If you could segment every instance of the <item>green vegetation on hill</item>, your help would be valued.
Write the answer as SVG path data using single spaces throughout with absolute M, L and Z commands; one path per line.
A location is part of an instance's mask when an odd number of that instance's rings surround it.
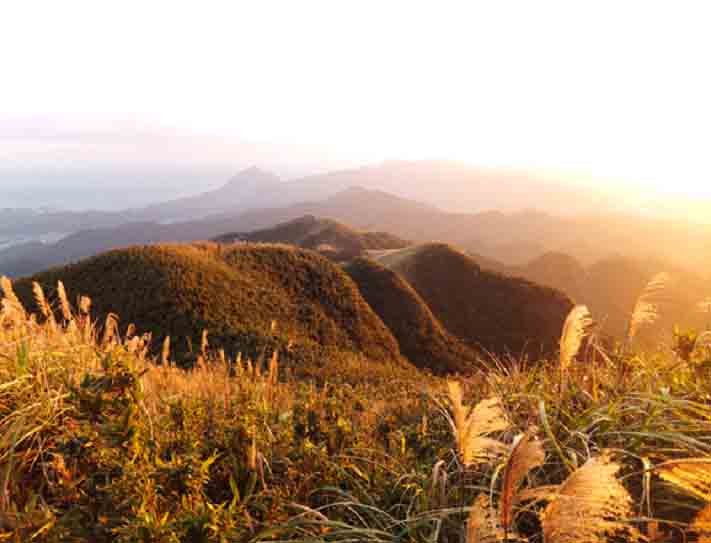
M 17 291 L 28 304 L 31 299 L 30 281 L 37 281 L 51 293 L 58 280 L 63 281 L 71 296 L 81 293 L 92 297 L 97 316 L 113 312 L 121 315 L 124 324 L 133 323 L 140 329 L 152 333 L 158 342 L 166 335 L 171 336 L 174 351 L 185 351 L 188 337 L 198 346 L 203 330 L 208 330 L 213 346 L 255 357 L 264 348 L 280 347 L 292 356 L 319 356 L 323 348 L 357 351 L 374 360 L 396 360 L 400 358 L 397 342 L 360 294 L 355 284 L 341 268 L 315 253 L 286 246 L 241 244 L 229 247 L 207 244 L 132 247 L 128 249 L 112 251 L 63 268 L 57 268 L 17 282 Z
M 388 254 L 380 258 L 381 263 L 399 273 L 411 284 L 445 328 L 469 345 L 482 347 L 492 353 L 526 353 L 535 356 L 556 351 L 562 325 L 573 304 L 569 298 L 555 289 L 541 286 L 523 279 L 508 277 L 482 269 L 472 258 L 444 244 L 431 243 Z
M 317 218 L 312 215 L 307 215 L 293 220 L 281 223 L 271 228 L 245 233 L 231 233 L 220 236 L 214 240 L 221 243 L 230 243 L 238 241 L 273 243 L 284 243 L 318 251 L 328 257 L 340 261 L 346 261 L 364 255 L 367 250 L 387 250 L 405 248 L 409 243 L 388 233 L 382 232 L 360 232 L 334 220 Z
M 441 374 L 456 371 L 469 372 L 481 365 L 475 352 L 450 334 L 441 324 L 415 290 L 400 275 L 369 259 L 359 258 L 350 263 L 345 269 L 357 284 L 362 295 L 387 326 L 398 341 L 401 352 L 416 366 L 429 369 L 435 373 Z

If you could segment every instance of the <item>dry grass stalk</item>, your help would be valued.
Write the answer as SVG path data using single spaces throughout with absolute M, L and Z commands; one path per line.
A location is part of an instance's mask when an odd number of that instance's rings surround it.
M 447 381 L 448 395 L 451 413 L 444 411 L 456 440 L 458 450 L 462 463 L 467 466 L 487 460 L 507 450 L 506 445 L 499 441 L 485 436 L 494 432 L 503 431 L 509 428 L 509 422 L 499 398 L 495 397 L 483 400 L 473 407 L 464 405 L 462 391 L 460 383 L 456 381 Z
M 629 541 L 641 539 L 641 534 L 624 520 L 632 517 L 632 498 L 616 476 L 621 467 L 618 463 L 612 462 L 607 454 L 588 460 L 584 465 L 575 471 L 563 482 L 554 498 L 546 508 L 541 518 L 545 543 L 604 543 L 609 536 L 619 535 Z
M 665 464 L 657 467 L 657 472 L 662 479 L 670 483 L 675 485 L 686 492 L 706 502 L 711 502 L 711 461 L 707 458 L 690 458 Z
M 67 295 L 66 290 L 62 281 L 58 281 L 57 288 L 57 294 L 59 299 L 63 317 L 66 322 L 73 321 L 73 316 L 71 306 Z
M 16 317 L 22 318 L 26 315 L 24 307 L 16 295 L 13 288 L 12 283 L 9 278 L 2 276 L 0 279 L 0 290 L 2 290 L 4 296 L 2 300 L 2 308 L 7 317 L 13 318 Z
M 659 315 L 659 304 L 661 300 L 661 296 L 665 291 L 670 279 L 667 273 L 662 272 L 654 276 L 646 286 L 642 293 L 637 300 L 631 315 L 627 335 L 628 340 L 632 340 L 643 326 L 650 324 L 656 321 Z
M 107 345 L 111 343 L 116 337 L 118 329 L 118 316 L 110 312 L 106 317 L 105 321 L 103 337 L 102 342 L 103 345 Z
M 0 288 L 3 293 L 5 298 L 11 301 L 16 304 L 21 305 L 21 304 L 14 291 L 11 280 L 7 276 L 2 276 L 0 279 Z
M 201 351 L 200 351 L 203 356 L 207 356 L 208 346 L 209 348 L 208 337 L 208 330 L 204 328 L 202 333 L 201 340 Z
M 524 478 L 532 469 L 542 466 L 545 460 L 545 454 L 542 444 L 537 438 L 537 427 L 532 427 L 522 436 L 514 446 L 504 469 L 503 481 L 499 507 L 501 525 L 507 534 L 513 525 L 513 506 L 518 496 L 519 489 Z
M 270 386 L 275 386 L 278 381 L 278 355 L 277 351 L 274 351 L 270 359 L 268 370 L 268 382 Z
M 257 471 L 257 451 L 256 432 L 252 436 L 252 441 L 249 449 L 247 455 L 247 466 L 249 470 L 253 471 Z
M 39 310 L 43 317 L 49 321 L 53 321 L 54 317 L 50 306 L 46 298 L 43 290 L 39 283 L 33 281 L 32 287 L 34 298 Z
M 586 334 L 593 323 L 592 317 L 586 305 L 576 305 L 569 313 L 564 324 L 560 340 L 560 365 L 561 371 L 566 371 L 579 351 L 583 339 Z
M 491 507 L 488 498 L 484 495 L 479 495 L 472 506 L 468 517 L 467 524 L 466 543 L 495 543 L 504 540 L 504 534 L 498 522 L 498 518 L 495 511 Z
M 165 365 L 168 364 L 170 357 L 170 345 L 171 341 L 170 336 L 166 336 L 163 342 L 162 350 L 161 355 L 161 364 Z
M 438 460 L 434 465 L 432 471 L 429 496 L 431 509 L 445 508 L 447 504 L 446 497 L 446 493 L 448 477 L 445 467 L 445 462 L 442 460 Z

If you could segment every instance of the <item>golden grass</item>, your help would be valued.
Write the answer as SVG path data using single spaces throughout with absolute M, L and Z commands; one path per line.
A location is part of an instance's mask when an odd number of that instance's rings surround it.
M 599 367 L 600 391 L 590 393 L 584 367 L 564 391 L 559 388 L 555 371 L 542 367 L 526 371 L 510 367 L 456 381 L 426 379 L 423 373 L 412 375 L 402 404 L 392 399 L 398 383 L 359 388 L 354 384 L 294 380 L 275 353 L 253 361 L 212 350 L 206 330 L 202 335 L 198 362 L 188 371 L 170 363 L 170 339 L 165 340 L 160 365 L 146 354 L 150 338 L 129 325 L 122 334 L 115 315 L 105 317 L 101 337 L 87 316 L 90 300 L 81 297 L 76 311 L 63 292 L 62 322 L 55 322 L 52 305 L 39 286 L 32 288 L 40 318 L 25 313 L 8 280 L 2 280 L 3 300 L 0 316 L 0 536 L 12 540 L 61 541 L 71 531 L 73 540 L 195 540 L 196 526 L 209 525 L 202 540 L 219 541 L 227 532 L 234 541 L 275 540 L 258 532 L 278 524 L 285 540 L 341 541 L 384 540 L 487 543 L 530 539 L 552 543 L 600 543 L 616 537 L 628 541 L 640 539 L 639 526 L 646 526 L 648 536 L 661 532 L 653 522 L 635 524 L 632 519 L 659 494 L 659 507 L 687 496 L 704 501 L 700 511 L 694 501 L 684 502 L 690 512 L 686 526 L 671 513 L 661 518 L 703 541 L 711 541 L 711 461 L 708 456 L 711 410 L 704 402 L 711 392 L 692 367 L 673 361 L 637 358 L 632 368 L 610 358 Z M 308 503 L 309 519 L 287 517 L 293 502 Z M 100 538 L 77 536 L 85 527 L 107 524 Z M 111 485 L 98 486 L 92 478 L 98 465 Z M 639 457 L 659 460 L 655 467 L 647 460 L 639 473 Z M 92 508 L 104 499 L 109 509 L 94 513 Z M 541 531 L 531 527 L 531 516 L 541 522 Z M 585 327 L 575 325 L 569 333 L 578 336 Z M 641 494 L 635 488 L 640 483 L 651 486 Z M 624 486 L 619 474 L 623 467 L 628 475 Z M 215 440 L 198 454 L 204 440 Z M 673 366 L 675 380 L 664 379 Z M 66 452 L 78 442 L 80 453 Z M 168 491 L 177 479 L 178 494 Z M 613 459 L 604 446 L 618 450 Z M 355 367 L 354 373 L 364 373 L 366 365 Z M 651 482 L 650 472 L 665 483 Z M 92 516 L 73 519 L 67 513 Z M 417 390 L 431 393 L 418 399 Z M 332 494 L 318 494 L 322 486 Z

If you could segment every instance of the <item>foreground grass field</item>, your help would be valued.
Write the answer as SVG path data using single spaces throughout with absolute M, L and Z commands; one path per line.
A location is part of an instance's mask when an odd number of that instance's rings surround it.
M 86 297 L 73 305 L 60 285 L 56 302 L 35 287 L 36 315 L 20 304 L 5 280 L 0 329 L 0 539 L 11 541 L 123 541 L 127 542 L 230 541 L 362 541 L 472 542 L 497 541 L 592 542 L 610 540 L 711 541 L 711 388 L 706 337 L 683 336 L 677 350 L 638 356 L 631 347 L 613 353 L 585 352 L 585 363 L 575 361 L 582 318 L 571 323 L 560 359 L 547 362 L 492 361 L 492 369 L 448 381 L 417 371 L 338 352 L 308 364 L 289 366 L 280 352 L 264 352 L 257 360 L 228 359 L 204 336 L 195 368 L 188 371 L 173 367 L 167 341 L 159 365 L 147 353 L 148 338 L 110 316 L 98 326 L 90 322 Z

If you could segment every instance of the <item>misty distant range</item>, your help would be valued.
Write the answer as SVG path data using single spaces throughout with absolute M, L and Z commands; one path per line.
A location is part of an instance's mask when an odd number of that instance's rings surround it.
M 462 277 L 479 269 L 513 279 L 519 278 L 560 292 L 574 302 L 588 304 L 613 335 L 623 333 L 631 306 L 650 278 L 662 271 L 671 273 L 675 281 L 670 290 L 675 305 L 667 308 L 661 324 L 669 330 L 676 323 L 705 327 L 707 316 L 698 312 L 699 303 L 711 296 L 711 226 L 648 217 L 623 212 L 591 190 L 557 184 L 531 176 L 475 169 L 452 161 L 390 162 L 285 181 L 272 173 L 255 167 L 243 170 L 211 191 L 117 211 L 96 210 L 70 211 L 47 209 L 7 208 L 0 211 L 0 274 L 18 279 L 115 249 L 134 246 L 211 240 L 220 243 L 283 243 L 319 253 L 342 265 L 364 257 L 374 262 L 384 258 L 405 278 L 415 264 L 421 277 L 437 278 L 438 284 L 428 293 L 436 307 L 439 289 L 447 289 L 452 262 L 462 263 Z
M 441 241 L 454 244 L 466 251 L 510 265 L 518 265 L 550 251 L 568 254 L 587 264 L 615 254 L 646 260 L 662 260 L 672 265 L 697 271 L 708 269 L 711 228 L 620 212 L 612 202 L 590 189 L 560 184 L 530 175 L 484 170 L 448 161 L 392 161 L 370 166 L 332 172 L 286 181 L 265 170 L 254 167 L 239 172 L 221 186 L 199 194 L 116 211 L 9 208 L 0 211 L 0 272 L 12 276 L 24 275 L 89 256 L 108 249 L 137 244 L 211 239 L 226 233 L 254 230 L 305 215 L 336 219 L 356 229 L 385 231 L 412 241 Z M 141 187 L 126 190 L 140 195 Z

